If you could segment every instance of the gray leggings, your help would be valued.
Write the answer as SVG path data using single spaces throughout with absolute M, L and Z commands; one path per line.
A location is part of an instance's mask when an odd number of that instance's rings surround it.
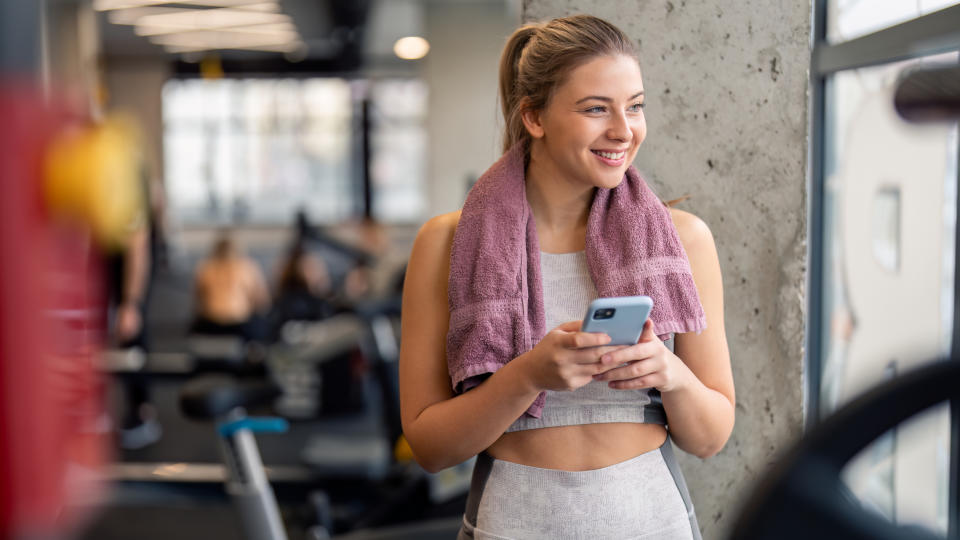
M 485 453 L 479 454 L 474 471 L 463 524 L 457 539 L 493 540 L 547 538 L 598 539 L 651 539 L 702 540 L 686 485 L 675 459 L 669 437 L 660 448 L 611 466 L 590 471 L 567 471 L 538 468 L 495 459 Z

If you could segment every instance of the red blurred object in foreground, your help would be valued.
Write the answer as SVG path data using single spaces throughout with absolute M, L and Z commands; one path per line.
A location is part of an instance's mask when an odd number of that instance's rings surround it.
M 104 391 L 95 366 L 102 341 L 102 299 L 97 259 L 86 231 L 55 223 L 45 211 L 42 196 L 42 176 L 45 148 L 58 128 L 58 120 L 41 101 L 36 88 L 0 81 L 0 118 L 4 119 L 0 134 L 0 538 L 53 538 L 66 536 L 80 525 L 84 507 L 92 508 L 103 489 L 100 472 L 105 461 L 109 424 L 104 413 Z

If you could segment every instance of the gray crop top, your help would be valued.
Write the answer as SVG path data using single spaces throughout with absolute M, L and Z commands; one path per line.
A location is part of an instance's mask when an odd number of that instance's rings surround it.
M 545 407 L 540 418 L 534 418 L 524 415 L 507 428 L 508 432 L 559 426 L 617 422 L 666 424 L 666 418 L 659 392 L 655 389 L 627 390 L 611 390 L 605 381 L 594 381 L 574 391 L 547 391 Z M 546 327 L 547 332 L 564 322 L 582 319 L 590 302 L 597 297 L 596 289 L 589 274 L 585 252 L 581 251 L 574 253 L 553 254 L 542 252 L 540 256 Z M 672 351 L 673 337 L 664 343 Z

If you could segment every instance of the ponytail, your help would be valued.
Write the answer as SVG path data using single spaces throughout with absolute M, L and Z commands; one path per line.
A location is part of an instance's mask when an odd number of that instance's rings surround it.
M 503 133 L 503 151 L 505 152 L 516 143 L 525 137 L 526 133 L 521 117 L 522 110 L 519 101 L 523 98 L 517 87 L 518 72 L 522 54 L 529 41 L 535 36 L 540 25 L 535 23 L 525 25 L 517 29 L 508 39 L 501 56 L 499 71 L 499 91 L 502 110 L 505 123 Z

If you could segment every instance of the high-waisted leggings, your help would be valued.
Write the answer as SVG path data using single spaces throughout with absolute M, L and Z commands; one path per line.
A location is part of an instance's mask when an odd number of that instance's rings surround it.
M 674 457 L 669 437 L 662 447 L 623 462 L 599 469 L 584 471 L 568 471 L 538 468 L 495 459 L 484 453 L 479 456 L 474 471 L 463 524 L 457 539 L 495 540 L 553 538 L 576 539 L 633 539 L 700 540 L 700 534 L 687 487 Z

